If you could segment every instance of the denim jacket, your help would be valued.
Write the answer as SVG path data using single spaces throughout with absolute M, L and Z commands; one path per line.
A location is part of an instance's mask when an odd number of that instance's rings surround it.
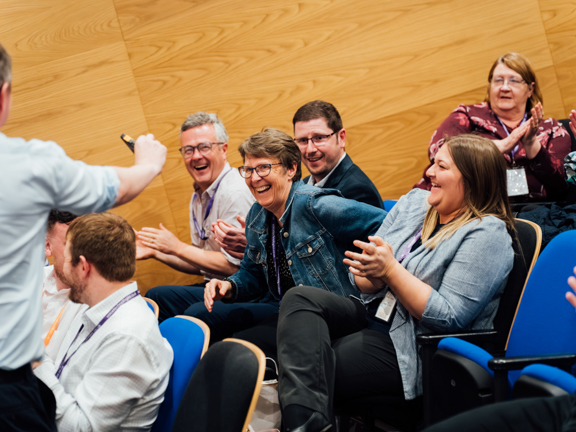
M 383 210 L 370 205 L 343 198 L 338 190 L 332 189 L 322 189 L 307 185 L 300 180 L 292 185 L 282 217 L 281 239 L 295 284 L 313 286 L 333 292 L 341 296 L 359 295 L 359 291 L 351 281 L 348 268 L 343 262 L 345 250 L 355 250 L 352 242 L 358 239 L 364 241 L 380 227 L 387 213 Z M 270 225 L 271 213 L 256 202 L 247 215 L 246 222 L 247 247 L 239 271 L 228 278 L 236 287 L 232 302 L 246 301 L 265 296 L 271 301 L 279 301 L 279 295 L 276 289 L 269 289 L 270 284 L 275 288 L 276 280 L 269 284 L 268 277 L 266 244 L 268 240 Z

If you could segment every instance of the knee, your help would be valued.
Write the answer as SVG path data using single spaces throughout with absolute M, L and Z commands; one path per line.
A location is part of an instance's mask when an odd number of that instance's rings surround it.
M 294 313 L 309 312 L 322 315 L 324 311 L 327 298 L 332 295 L 330 292 L 310 286 L 298 286 L 290 289 L 284 296 L 281 303 L 280 311 L 280 315 L 285 317 Z
M 306 286 L 296 286 L 287 291 L 287 293 L 283 296 L 280 310 L 286 310 L 284 311 L 293 310 L 297 310 L 306 309 L 315 303 L 314 300 L 310 294 L 312 290 L 318 290 L 312 287 Z
M 146 297 L 155 301 L 156 301 L 161 297 L 165 287 L 163 286 L 160 286 L 152 288 L 145 293 L 145 297 Z

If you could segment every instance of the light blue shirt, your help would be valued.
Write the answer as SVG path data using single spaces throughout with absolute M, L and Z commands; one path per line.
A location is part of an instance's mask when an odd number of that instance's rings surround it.
M 90 166 L 67 157 L 63 149 L 53 142 L 45 142 L 34 139 L 28 142 L 20 138 L 10 138 L 0 133 L 0 173 L 2 173 L 0 189 L 0 369 L 12 370 L 32 361 L 41 360 L 43 356 L 41 296 L 43 269 L 45 261 L 44 248 L 48 214 L 52 208 L 79 214 L 104 211 L 112 207 L 116 200 L 120 182 L 114 170 L 109 167 Z

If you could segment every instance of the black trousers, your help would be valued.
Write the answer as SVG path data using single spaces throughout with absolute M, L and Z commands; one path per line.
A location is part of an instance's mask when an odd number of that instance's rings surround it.
M 426 430 L 426 432 L 458 432 L 462 431 L 473 432 L 487 432 L 491 431 L 506 432 L 561 432 L 576 431 L 576 395 L 569 396 L 538 398 L 522 399 L 489 405 L 466 412 L 434 425 Z
M 17 432 L 56 432 L 55 415 L 56 403 L 52 391 L 41 381 L 35 377 L 29 364 L 9 374 L 0 371 L 0 431 Z
M 395 349 L 388 334 L 374 329 L 364 307 L 360 302 L 313 287 L 294 287 L 287 292 L 281 303 L 277 330 L 279 369 L 279 397 L 282 408 L 294 404 L 304 406 L 325 415 L 328 419 L 332 418 L 334 402 L 342 403 L 348 400 L 370 395 L 403 395 L 403 389 Z

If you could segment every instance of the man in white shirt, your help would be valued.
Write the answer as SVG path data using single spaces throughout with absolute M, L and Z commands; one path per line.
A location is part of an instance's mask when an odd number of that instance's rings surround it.
M 59 431 L 96 431 L 101 432 L 122 430 L 149 431 L 155 420 L 167 386 L 174 353 L 169 344 L 161 335 L 155 317 L 140 294 L 135 282 L 129 282 L 135 271 L 135 235 L 130 225 L 119 216 L 110 213 L 83 215 L 72 222 L 68 230 L 63 271 L 64 281 L 70 288 L 70 300 L 88 306 L 70 327 L 55 361 L 47 359 L 33 371 L 53 392 L 57 401 L 56 418 Z
M 8 137 L 0 132 L 0 172 L 2 176 L 0 191 L 0 421 L 0 431 L 55 431 L 54 410 L 54 396 L 32 373 L 30 362 L 43 359 L 44 347 L 41 339 L 42 319 L 40 288 L 42 284 L 42 269 L 45 263 L 44 248 L 48 213 L 54 208 L 78 214 L 103 211 L 128 202 L 134 198 L 162 171 L 166 156 L 166 148 L 150 135 L 138 137 L 135 147 L 135 164 L 128 168 L 91 166 L 68 158 L 62 148 L 52 142 Z M 11 108 L 11 58 L 0 44 L 0 128 L 6 123 Z
M 71 213 L 52 210 L 49 215 L 47 229 L 45 255 L 52 258 L 53 265 L 44 268 L 44 279 L 42 293 L 43 327 L 42 337 L 45 345 L 46 354 L 50 359 L 55 359 L 66 332 L 75 318 L 86 306 L 69 301 L 69 288 L 63 280 L 64 253 L 66 241 L 66 234 L 69 224 L 77 217 Z
M 240 259 L 232 257 L 218 245 L 211 230 L 212 223 L 222 219 L 239 228 L 236 215 L 245 216 L 255 200 L 242 177 L 227 161 L 228 135 L 220 119 L 214 114 L 199 112 L 189 116 L 181 126 L 180 149 L 186 168 L 194 181 L 194 192 L 190 204 L 190 225 L 192 245 L 182 242 L 173 234 L 161 225 L 160 229 L 144 228 L 138 232 L 138 259 L 154 258 L 184 272 L 204 275 L 206 281 L 215 278 L 221 279 L 234 273 L 239 269 Z M 220 340 L 241 328 L 251 327 L 276 311 L 268 304 L 251 303 L 239 310 L 240 306 L 219 304 L 218 308 L 209 313 L 204 306 L 204 284 L 193 286 L 161 286 L 149 290 L 145 295 L 158 303 L 160 311 L 159 321 L 175 315 L 194 316 L 204 321 L 210 328 L 212 341 Z

